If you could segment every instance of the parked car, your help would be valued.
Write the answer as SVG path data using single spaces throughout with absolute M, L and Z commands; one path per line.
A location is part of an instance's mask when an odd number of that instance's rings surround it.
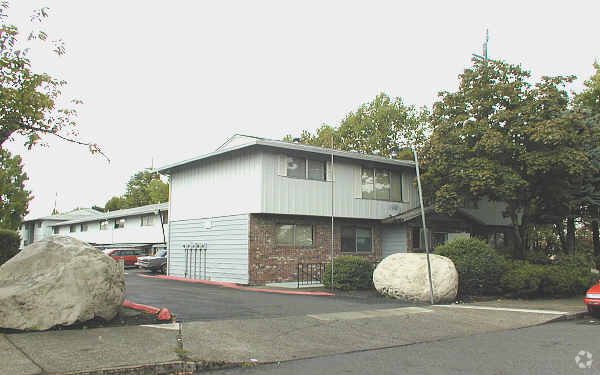
M 600 279 L 598 284 L 591 287 L 587 292 L 585 297 L 584 302 L 587 306 L 589 312 L 596 316 L 600 317 Z
M 141 268 L 152 271 L 156 272 L 160 272 L 166 274 L 167 270 L 167 254 L 168 254 L 167 250 L 160 250 L 154 256 L 150 256 L 140 257 L 135 265 Z
M 134 267 L 139 257 L 140 257 L 146 254 L 143 250 L 135 249 L 107 249 L 102 251 L 109 256 L 116 260 L 123 259 L 125 267 Z

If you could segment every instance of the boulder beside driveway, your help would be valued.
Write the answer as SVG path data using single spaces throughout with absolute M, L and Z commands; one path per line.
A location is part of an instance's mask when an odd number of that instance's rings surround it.
M 125 297 L 125 285 L 123 271 L 117 262 L 88 244 L 75 238 L 64 236 L 52 236 L 27 246 L 18 254 L 0 267 L 0 328 L 24 330 L 45 330 L 58 325 L 69 325 L 98 317 L 107 320 L 114 318 Z
M 414 253 L 397 253 L 387 257 L 380 262 L 373 273 L 374 286 L 380 294 L 411 302 L 430 302 L 430 290 L 426 254 Z M 435 303 L 455 301 L 458 289 L 458 274 L 452 261 L 446 257 L 430 254 L 430 259 Z

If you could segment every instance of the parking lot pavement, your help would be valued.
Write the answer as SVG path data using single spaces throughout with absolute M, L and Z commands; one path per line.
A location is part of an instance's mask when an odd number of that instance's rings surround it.
M 343 297 L 283 295 L 231 289 L 221 287 L 170 280 L 139 277 L 148 272 L 130 268 L 125 276 L 127 291 L 126 300 L 157 307 L 165 307 L 179 319 L 186 321 L 203 321 L 229 319 L 274 318 L 305 315 L 380 309 L 390 309 L 414 305 L 383 298 L 368 298 L 364 299 Z

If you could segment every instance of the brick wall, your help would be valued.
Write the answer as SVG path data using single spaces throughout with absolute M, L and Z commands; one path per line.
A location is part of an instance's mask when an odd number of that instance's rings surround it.
M 327 217 L 318 217 L 287 215 L 251 214 L 249 226 L 249 283 L 254 284 L 262 284 L 272 282 L 288 282 L 297 280 L 297 263 L 327 263 L 331 261 L 331 219 Z M 355 255 L 364 257 L 374 262 L 381 259 L 381 224 L 375 220 L 334 219 L 334 256 L 347 255 Z M 344 253 L 340 252 L 341 244 L 341 229 L 342 225 L 355 225 L 372 228 L 373 251 L 369 253 Z M 276 245 L 275 224 L 309 224 L 313 226 L 313 246 L 286 246 Z

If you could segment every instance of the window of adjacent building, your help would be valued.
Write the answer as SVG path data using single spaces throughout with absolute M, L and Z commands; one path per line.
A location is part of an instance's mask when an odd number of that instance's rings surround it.
M 326 181 L 326 166 L 324 161 L 313 160 L 297 157 L 287 157 L 287 171 L 286 175 L 293 178 L 314 180 L 319 181 Z
M 415 249 L 423 249 L 425 248 L 423 231 L 420 227 L 413 227 L 411 236 L 412 238 L 412 248 Z
M 492 241 L 491 242 L 494 247 L 499 249 L 504 247 L 505 245 L 505 233 L 503 232 L 494 232 L 491 237 L 490 235 Z
M 442 245 L 448 242 L 448 233 L 438 232 L 432 232 L 432 247 L 433 249 L 440 245 Z
M 81 223 L 80 226 L 80 231 L 83 232 L 87 232 L 88 228 L 88 223 Z
M 69 231 L 72 233 L 77 231 L 77 225 L 75 224 L 71 224 L 69 228 Z
M 100 230 L 108 230 L 109 228 L 109 221 L 107 220 L 105 221 L 101 221 L 100 224 Z
M 154 224 L 154 215 L 152 214 L 148 215 L 141 216 L 141 226 L 153 226 Z
M 402 201 L 402 178 L 401 174 L 384 169 L 376 168 L 362 168 L 361 176 L 362 196 L 363 199 L 369 199 L 395 201 Z
M 115 219 L 114 229 L 120 229 L 125 227 L 125 218 L 121 218 L 119 219 Z
M 341 239 L 342 252 L 372 252 L 372 230 L 369 228 L 354 227 L 348 226 L 344 226 L 342 229 L 342 241 Z
M 53 233 L 55 234 L 59 234 L 59 227 L 57 226 L 56 225 L 53 229 Z
M 313 225 L 297 224 L 276 224 L 276 242 L 278 245 L 289 246 L 312 246 L 313 242 Z

